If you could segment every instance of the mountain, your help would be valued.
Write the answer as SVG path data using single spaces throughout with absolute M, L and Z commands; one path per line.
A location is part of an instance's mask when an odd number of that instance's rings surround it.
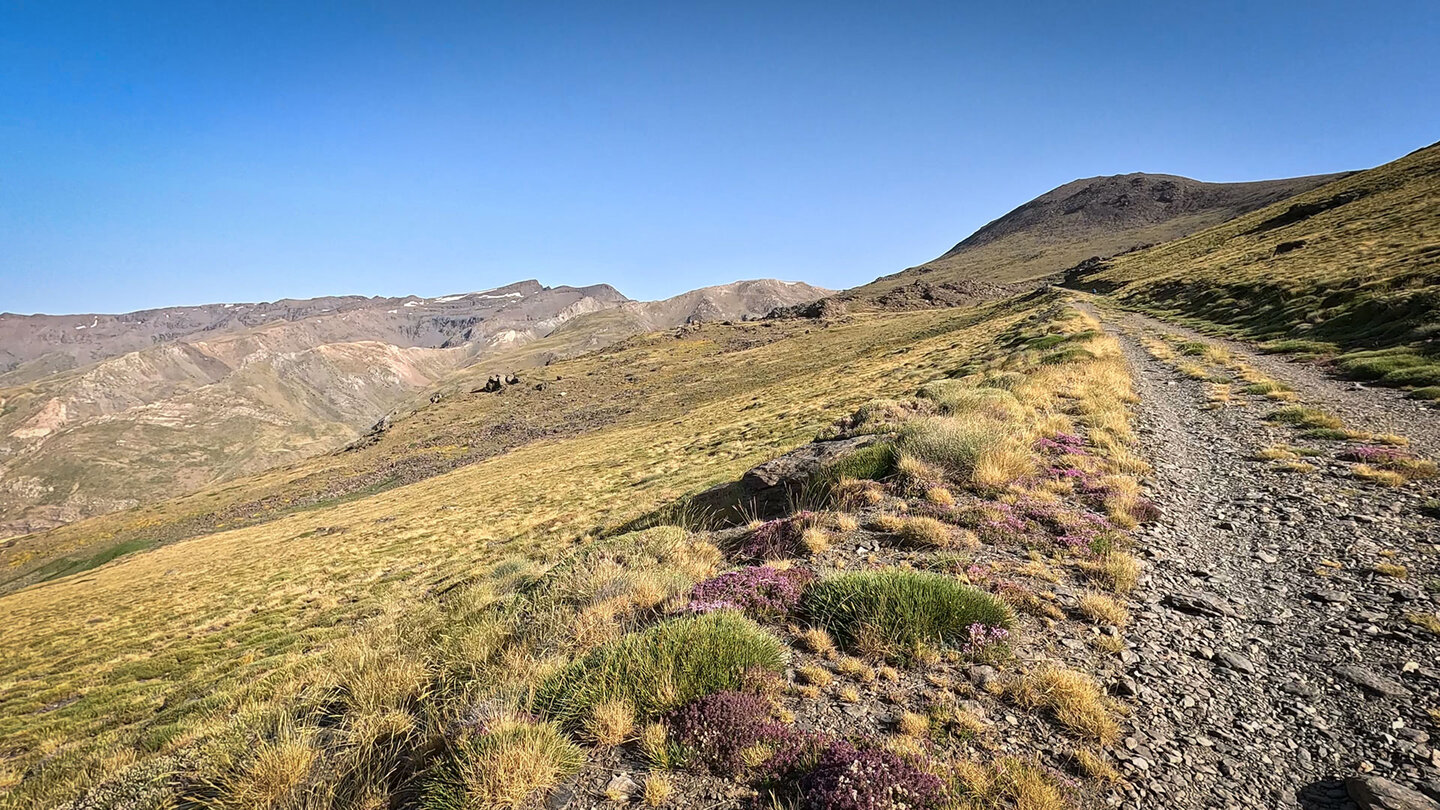
M 1169 318 L 1182 317 L 1231 336 L 1268 342 L 1271 351 L 1327 356 L 1348 376 L 1393 385 L 1428 389 L 1423 395 L 1440 398 L 1440 199 L 1440 144 L 1435 144 L 1378 167 L 1351 174 L 1303 194 L 1183 239 L 1078 268 L 1069 281 L 1075 286 L 1112 292 L 1127 304 Z
M 776 307 L 811 301 L 830 292 L 801 284 L 752 280 L 698 290 L 659 302 L 633 302 L 608 285 L 549 288 L 531 280 L 481 292 L 427 298 L 340 297 L 258 304 L 224 304 L 151 310 L 120 315 L 0 316 L 0 355 L 8 365 L 0 387 L 0 537 L 35 531 L 273 467 L 342 446 L 400 404 L 462 369 L 502 356 L 505 370 L 539 364 L 604 346 L 634 333 L 700 321 L 760 317 Z M 529 355 L 518 350 L 567 326 L 562 336 Z
M 1033 286 L 1034 280 L 1061 272 L 1090 257 L 1111 255 L 1179 238 L 1342 177 L 1338 174 L 1241 183 L 1207 183 L 1172 175 L 1135 173 L 1075 180 L 1050 191 L 992 221 L 936 259 L 852 290 L 844 296 L 850 300 L 898 304 L 949 297 L 1010 291 L 1017 284 Z

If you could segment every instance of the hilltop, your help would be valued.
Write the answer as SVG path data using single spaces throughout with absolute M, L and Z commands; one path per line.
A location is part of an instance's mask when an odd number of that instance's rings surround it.
M 1332 181 L 1344 175 L 1328 175 L 1239 183 L 1207 183 L 1172 175 L 1135 173 L 1076 180 L 1058 187 L 992 221 L 932 261 L 876 280 L 846 293 L 846 298 L 871 302 L 902 302 L 946 297 L 947 288 L 966 293 L 978 288 L 1011 285 L 1034 286 L 1035 280 L 1061 272 L 1089 258 L 1112 255 L 1176 239 Z

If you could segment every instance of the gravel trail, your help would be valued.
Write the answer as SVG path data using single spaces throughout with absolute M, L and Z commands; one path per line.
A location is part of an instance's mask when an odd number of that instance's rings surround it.
M 1243 405 L 1207 410 L 1204 386 L 1148 355 L 1131 334 L 1151 320 L 1128 314 L 1115 315 L 1105 327 L 1121 339 L 1140 396 L 1136 426 L 1155 470 L 1147 483 L 1164 516 L 1136 538 L 1148 568 L 1135 595 L 1136 620 L 1110 688 L 1135 704 L 1131 730 L 1117 750 L 1130 785 L 1127 806 L 1202 808 L 1354 808 L 1340 779 L 1365 773 L 1440 797 L 1440 714 L 1440 643 L 1440 639 L 1406 617 L 1440 611 L 1440 523 L 1424 504 L 1438 493 L 1434 480 L 1391 490 L 1359 481 L 1338 457 L 1346 443 L 1299 439 L 1292 430 L 1262 421 L 1274 403 L 1240 394 Z M 1308 367 L 1261 355 L 1250 359 L 1269 374 L 1294 386 L 1304 402 L 1336 410 L 1357 426 L 1409 435 L 1423 456 L 1440 447 L 1440 426 L 1422 424 L 1388 392 L 1354 391 Z M 1318 451 L 1312 472 L 1283 472 L 1275 463 L 1250 460 L 1253 452 L 1276 443 Z M 1383 575 L 1374 568 L 1403 564 L 1404 577 Z M 1150 323 L 1168 332 L 1186 333 L 1168 324 Z
M 1407 398 L 1403 390 L 1336 379 L 1322 365 L 1281 355 L 1260 353 L 1252 344 L 1205 335 L 1197 331 L 1133 312 L 1114 312 L 1114 319 L 1128 331 L 1147 328 L 1221 345 L 1270 376 L 1289 383 L 1308 404 L 1320 406 L 1344 418 L 1347 424 L 1375 433 L 1395 433 L 1407 436 L 1418 453 L 1427 457 L 1440 459 L 1440 408 L 1431 403 Z

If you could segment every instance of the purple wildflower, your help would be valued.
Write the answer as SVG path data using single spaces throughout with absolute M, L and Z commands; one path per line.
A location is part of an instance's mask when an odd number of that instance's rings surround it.
M 943 806 L 945 795 L 944 785 L 939 778 L 921 769 L 890 752 L 869 747 L 859 748 L 847 742 L 837 740 L 824 751 L 813 769 L 800 780 L 800 792 L 806 806 L 831 810 L 886 810 L 936 808 Z
M 789 613 L 798 603 L 805 587 L 815 578 L 808 569 L 795 568 L 783 571 L 769 566 L 753 566 L 728 572 L 694 586 L 691 593 L 691 602 L 687 610 L 698 613 L 706 613 L 724 609 L 738 610 L 759 618 L 777 619 Z

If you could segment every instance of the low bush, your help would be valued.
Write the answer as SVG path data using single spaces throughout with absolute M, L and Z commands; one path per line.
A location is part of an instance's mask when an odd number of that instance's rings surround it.
M 700 616 L 676 618 L 652 626 L 595 649 L 543 681 L 535 693 L 535 709 L 571 728 L 579 728 L 599 704 L 619 700 L 634 706 L 637 720 L 646 721 L 695 698 L 721 691 L 740 689 L 750 681 L 749 670 L 782 672 L 787 657 L 781 642 L 750 620 L 733 612 L 724 611 Z
M 702 770 L 734 778 L 742 775 L 753 763 L 756 747 L 776 744 L 790 735 L 790 729 L 773 718 L 770 700 L 758 695 L 733 691 L 723 691 L 697 699 L 669 713 L 664 720 L 670 738 L 682 747 L 686 759 Z
M 802 510 L 793 515 L 765 522 L 754 528 L 740 543 L 738 551 L 744 558 L 754 560 L 780 560 L 799 556 L 807 550 L 803 541 L 804 532 L 813 521 L 814 513 Z
M 891 752 L 869 747 L 858 748 L 848 742 L 836 741 L 821 753 L 817 763 L 800 781 L 800 795 L 805 806 L 830 810 L 886 810 L 893 808 L 919 810 L 946 806 L 945 786 L 939 778 Z
M 970 640 L 972 624 L 1009 629 L 1015 622 L 1009 607 L 996 598 L 945 575 L 892 568 L 832 576 L 813 585 L 802 600 L 802 610 L 847 648 L 857 653 L 893 657 L 909 656 L 919 644 L 946 644 L 959 648 Z
M 754 566 L 727 572 L 693 587 L 688 608 L 691 612 L 706 613 L 724 609 L 737 610 L 758 619 L 778 620 L 788 614 L 798 603 L 805 586 L 815 579 L 813 573 L 803 567 L 780 570 L 770 566 Z

